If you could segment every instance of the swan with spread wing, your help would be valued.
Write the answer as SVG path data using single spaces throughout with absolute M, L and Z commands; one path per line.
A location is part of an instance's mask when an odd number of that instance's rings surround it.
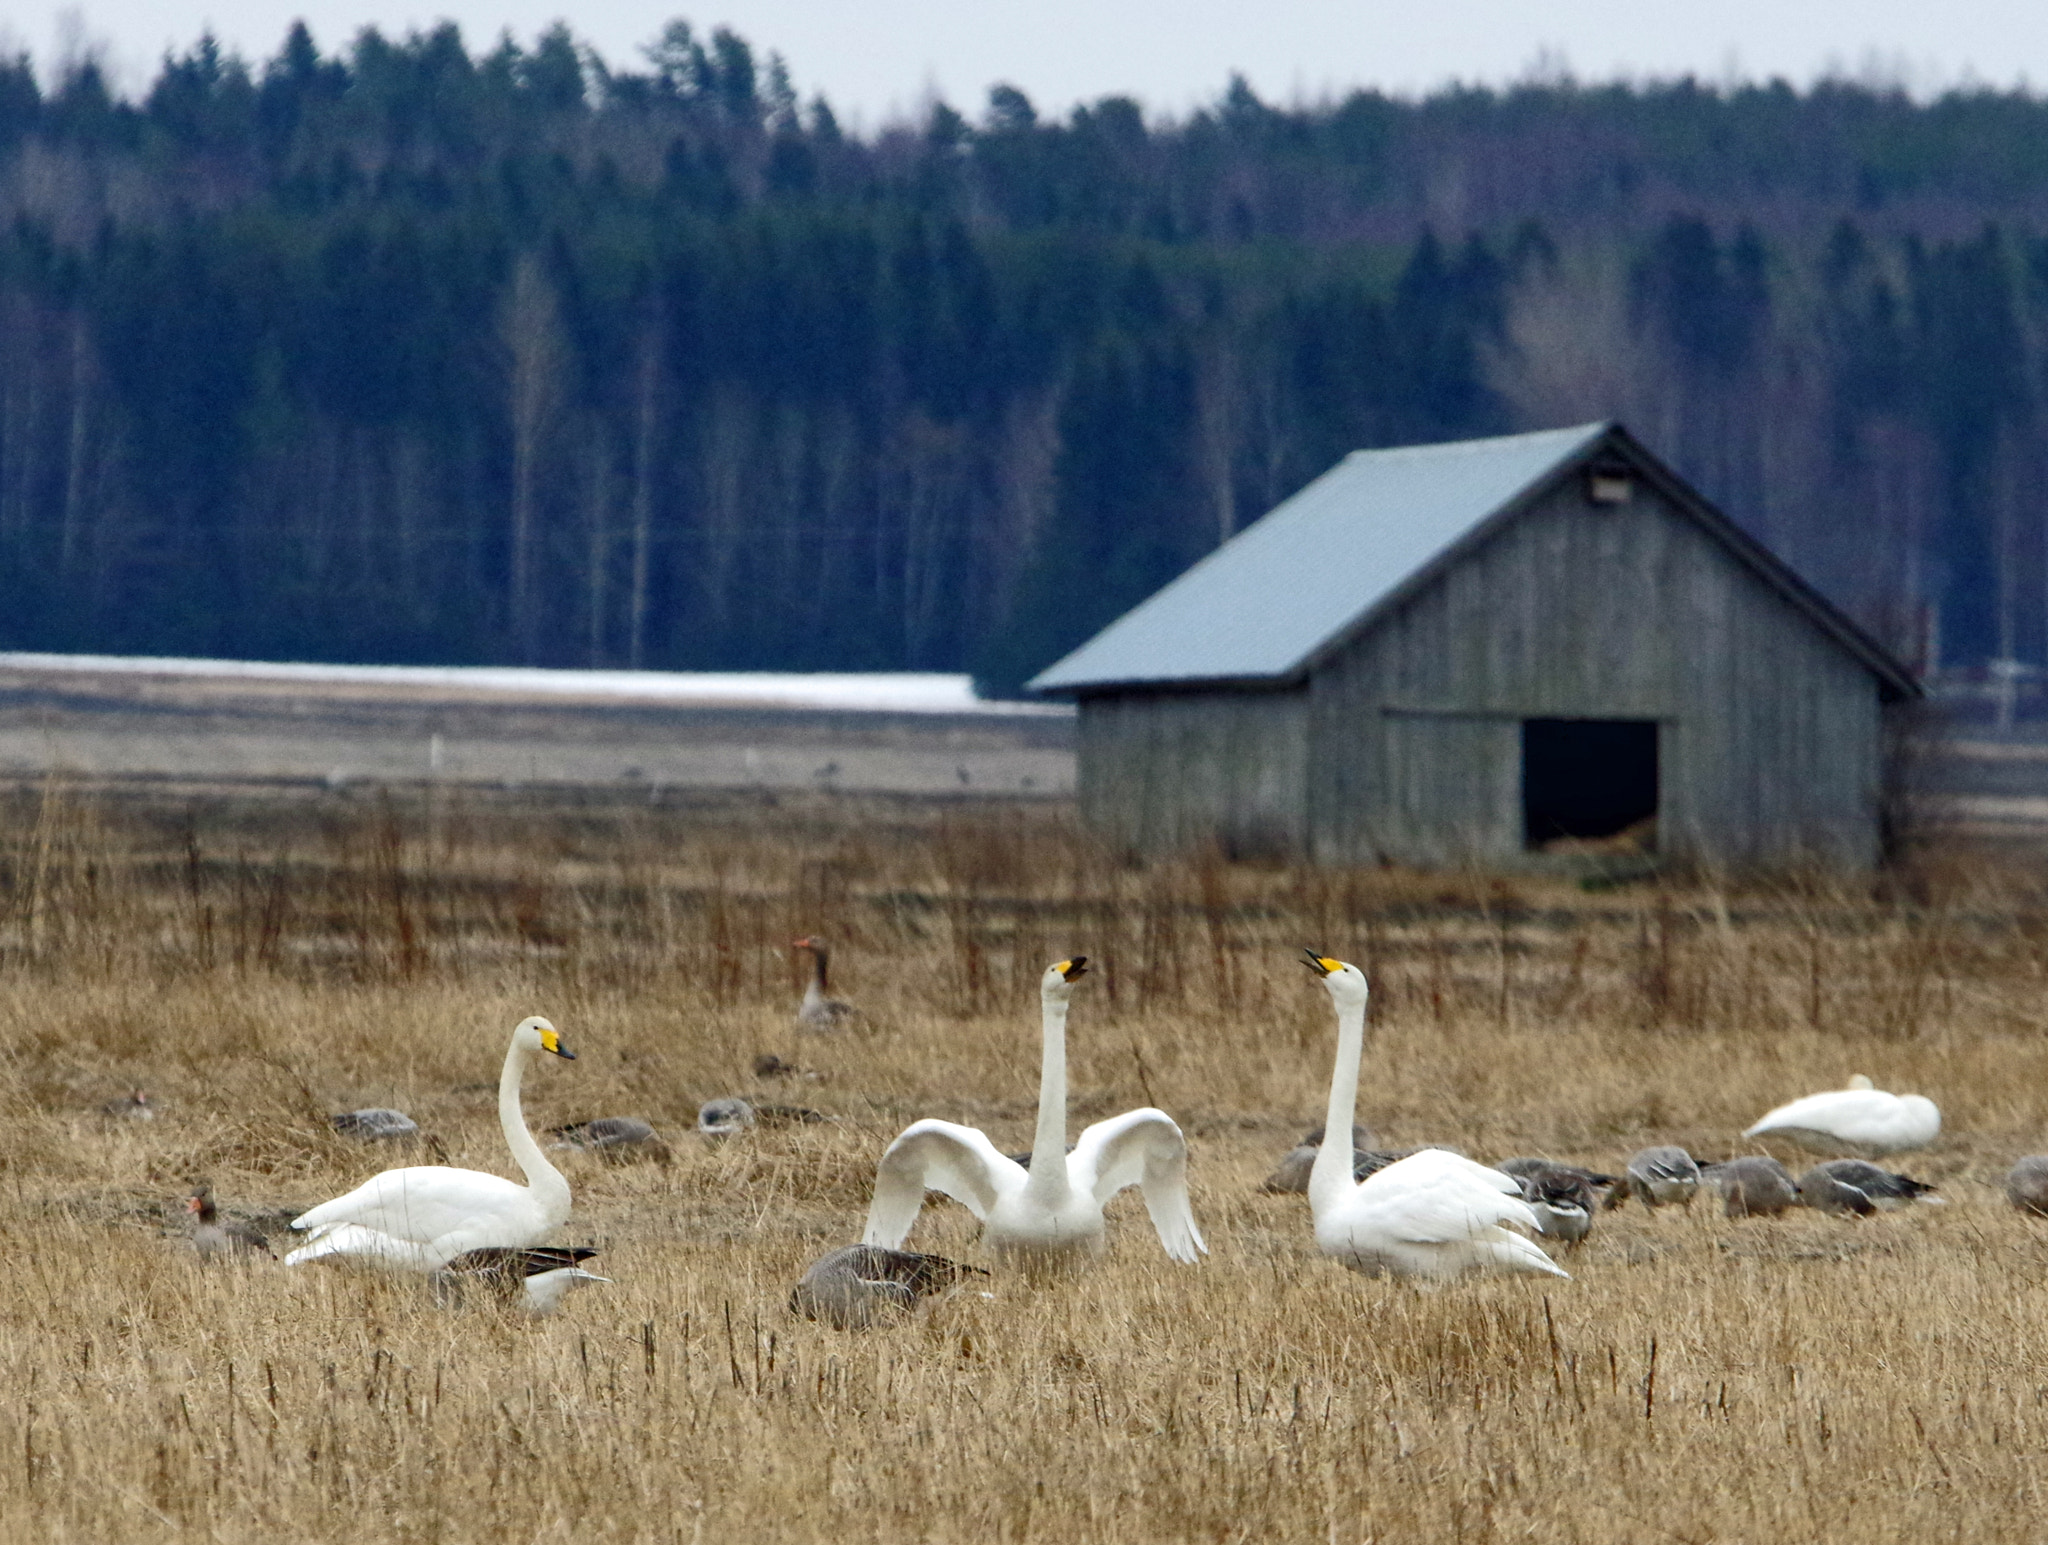
M 1086 1128 L 1070 1153 L 1066 1151 L 1066 1022 L 1073 985 L 1086 970 L 1086 956 L 1051 965 L 1041 980 L 1043 1055 L 1037 1127 L 1029 1169 L 1003 1154 L 982 1131 L 939 1119 L 918 1120 L 897 1137 L 880 1160 L 863 1242 L 896 1249 L 910 1233 L 928 1189 L 942 1192 L 966 1206 L 984 1223 L 984 1237 L 999 1258 L 1027 1263 L 1063 1261 L 1099 1253 L 1105 1242 L 1104 1206 L 1117 1192 L 1137 1185 L 1168 1257 L 1190 1263 L 1207 1250 L 1193 1218 L 1186 1185 L 1186 1142 L 1176 1122 L 1159 1109 L 1139 1108 Z

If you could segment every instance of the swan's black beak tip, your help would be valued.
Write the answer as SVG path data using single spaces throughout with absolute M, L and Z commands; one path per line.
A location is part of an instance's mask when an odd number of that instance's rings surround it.
M 1086 974 L 1088 957 L 1079 955 L 1061 963 L 1060 971 L 1065 981 L 1071 982 Z
M 1305 958 L 1302 963 L 1322 977 L 1327 977 L 1335 969 L 1331 959 L 1313 948 L 1303 947 L 1303 954 Z
M 566 1060 L 576 1060 L 576 1054 L 565 1047 L 558 1045 L 555 1049 L 555 1055 Z

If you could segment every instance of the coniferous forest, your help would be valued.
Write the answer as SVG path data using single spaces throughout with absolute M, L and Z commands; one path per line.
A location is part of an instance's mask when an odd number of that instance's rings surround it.
M 1209 108 L 1169 121 L 1115 97 L 1047 117 L 1016 89 L 859 135 L 740 38 L 673 23 L 634 70 L 608 69 L 565 30 L 472 53 L 452 27 L 398 40 L 367 31 L 336 53 L 294 28 L 272 60 L 240 61 L 203 38 L 129 101 L 88 57 L 41 81 L 23 57 L 0 68 L 0 647 L 313 659 L 711 668 L 972 669 L 993 685 L 1016 683 L 1353 448 L 1618 417 L 1897 648 L 1954 664 L 2048 653 L 2048 101 L 1985 90 L 1918 102 L 1886 86 L 1531 85 L 1278 107 L 1232 81 Z

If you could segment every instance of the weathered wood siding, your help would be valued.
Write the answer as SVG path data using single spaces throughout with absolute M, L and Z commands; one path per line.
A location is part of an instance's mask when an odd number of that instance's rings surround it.
M 1171 852 L 1213 841 L 1238 856 L 1298 854 L 1306 848 L 1307 690 L 1136 692 L 1084 695 L 1079 704 L 1079 803 L 1089 827 L 1120 847 L 1143 853 Z
M 1659 851 L 1705 862 L 1865 867 L 1877 859 L 1880 752 L 1879 682 L 1866 668 L 1697 525 L 1639 482 L 1627 505 L 1594 506 L 1575 476 L 1323 663 L 1310 677 L 1306 818 L 1311 853 L 1327 862 L 1523 863 L 1519 726 L 1526 717 L 1647 718 L 1659 722 Z

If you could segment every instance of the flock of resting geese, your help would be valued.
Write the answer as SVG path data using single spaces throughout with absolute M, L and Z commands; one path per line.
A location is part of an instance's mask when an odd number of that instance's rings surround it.
M 1336 1011 L 1337 1043 L 1325 1125 L 1283 1160 L 1264 1189 L 1307 1193 L 1318 1249 L 1360 1273 L 1429 1281 L 1487 1272 L 1568 1276 L 1542 1242 L 1567 1250 L 1588 1235 L 1597 1212 L 1634 1198 L 1648 1207 L 1690 1203 L 1703 1183 L 1717 1192 L 1729 1217 L 1771 1215 L 1799 1205 L 1848 1216 L 1938 1198 L 1929 1185 L 1858 1156 L 1836 1157 L 1797 1177 L 1775 1158 L 1746 1156 L 1704 1165 L 1678 1146 L 1647 1147 L 1617 1177 L 1535 1157 L 1487 1165 L 1442 1148 L 1377 1153 L 1355 1121 L 1369 987 L 1357 966 L 1305 950 Z M 1036 1134 L 1029 1154 L 1006 1155 L 980 1130 L 936 1118 L 913 1122 L 880 1156 L 862 1242 L 835 1250 L 811 1266 L 791 1294 L 792 1311 L 850 1329 L 872 1325 L 956 1288 L 981 1269 L 901 1249 L 930 1191 L 954 1198 L 978 1217 L 995 1263 L 1036 1273 L 1081 1265 L 1105 1246 L 1105 1205 L 1124 1188 L 1138 1187 L 1167 1257 L 1189 1264 L 1208 1252 L 1188 1200 L 1186 1139 L 1168 1113 L 1148 1106 L 1094 1124 L 1067 1144 L 1066 1029 L 1069 1001 L 1087 958 L 1053 964 L 1041 978 L 1043 1052 Z M 514 1028 L 498 1087 L 500 1125 L 526 1183 L 441 1164 L 391 1169 L 291 1220 L 306 1241 L 284 1258 L 288 1266 L 338 1258 L 430 1277 L 446 1288 L 482 1284 L 536 1313 L 552 1312 L 573 1289 L 607 1280 L 584 1267 L 596 1250 L 550 1244 L 571 1215 L 570 1185 L 526 1127 L 520 1095 L 527 1068 L 540 1057 L 574 1058 L 552 1023 L 532 1016 Z M 1940 1133 L 1940 1112 L 1927 1097 L 1880 1092 L 1859 1075 L 1849 1088 L 1810 1095 L 1771 1111 L 1746 1131 L 1822 1152 L 1880 1157 L 1925 1146 Z M 201 1184 L 188 1197 L 193 1242 L 203 1256 L 270 1253 L 264 1235 L 245 1224 L 221 1221 L 210 1189 Z M 615 1153 L 664 1151 L 648 1122 L 615 1116 L 555 1129 L 559 1144 Z M 797 1020 L 813 1030 L 845 1024 L 851 1007 L 825 995 L 825 945 L 806 937 L 815 971 Z M 2048 1154 L 2021 1159 L 2007 1178 L 2007 1197 L 2021 1210 L 2048 1217 Z M 336 1128 L 370 1138 L 416 1136 L 416 1126 L 398 1111 L 364 1110 L 335 1117 Z M 707 1103 L 698 1130 L 715 1137 L 750 1127 L 759 1114 L 744 1100 Z M 1352 1143 L 1330 1143 L 1323 1134 L 1349 1132 Z M 816 1113 L 769 1106 L 797 1120 Z

